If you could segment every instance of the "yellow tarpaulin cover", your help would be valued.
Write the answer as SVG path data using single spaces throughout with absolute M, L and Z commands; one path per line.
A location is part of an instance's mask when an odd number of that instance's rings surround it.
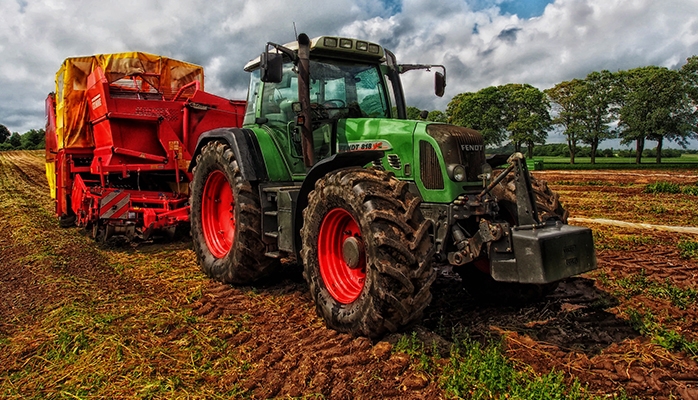
M 141 52 L 129 52 L 127 53 L 104 54 L 66 59 L 56 75 L 56 126 L 59 149 L 66 148 L 84 148 L 93 146 L 93 139 L 87 129 L 87 105 L 85 97 L 88 76 L 96 67 L 101 67 L 110 83 L 115 83 L 131 76 L 138 75 L 153 89 L 162 94 L 165 99 L 170 98 L 183 86 L 193 81 L 199 81 L 203 90 L 204 75 L 202 66 Z

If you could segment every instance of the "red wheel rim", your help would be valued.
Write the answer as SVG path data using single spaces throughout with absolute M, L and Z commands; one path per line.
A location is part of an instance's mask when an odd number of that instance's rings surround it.
M 327 213 L 322 222 L 318 238 L 318 259 L 321 276 L 330 295 L 337 301 L 343 304 L 348 304 L 356 300 L 360 295 L 364 287 L 366 272 L 366 258 L 360 229 L 356 221 L 345 209 L 336 208 Z M 348 240 L 355 246 L 354 254 L 359 256 L 351 267 L 346 260 L 345 245 Z
M 235 229 L 234 200 L 232 189 L 224 173 L 219 170 L 215 170 L 208 176 L 203 189 L 201 217 L 203 234 L 208 248 L 214 257 L 221 258 L 228 254 L 233 244 Z

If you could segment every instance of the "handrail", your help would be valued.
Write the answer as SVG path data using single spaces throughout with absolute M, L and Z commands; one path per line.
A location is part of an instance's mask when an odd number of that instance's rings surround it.
M 200 82 L 196 80 L 195 80 L 181 87 L 175 95 L 172 101 L 176 101 L 185 89 L 187 89 L 192 86 L 196 86 L 195 87 L 196 90 L 200 90 Z

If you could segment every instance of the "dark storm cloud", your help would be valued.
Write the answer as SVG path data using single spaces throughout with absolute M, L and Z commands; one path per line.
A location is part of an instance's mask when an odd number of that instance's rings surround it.
M 517 33 L 522 30 L 520 29 L 522 28 L 515 27 L 514 28 L 510 28 L 502 30 L 497 37 L 499 39 L 504 42 L 511 44 L 516 43 Z

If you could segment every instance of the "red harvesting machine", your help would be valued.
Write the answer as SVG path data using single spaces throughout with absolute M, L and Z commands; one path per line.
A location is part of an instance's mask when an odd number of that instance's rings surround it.
M 105 240 L 115 234 L 146 239 L 158 231 L 172 236 L 177 225 L 189 220 L 188 189 L 192 176 L 188 168 L 201 133 L 220 127 L 241 127 L 246 102 L 230 100 L 205 92 L 203 67 L 147 53 L 133 52 L 78 57 L 66 59 L 56 75 L 56 92 L 49 95 L 46 101 L 47 120 L 46 135 L 46 171 L 52 196 L 56 201 L 56 212 L 62 227 L 77 226 L 90 228 L 94 238 Z

